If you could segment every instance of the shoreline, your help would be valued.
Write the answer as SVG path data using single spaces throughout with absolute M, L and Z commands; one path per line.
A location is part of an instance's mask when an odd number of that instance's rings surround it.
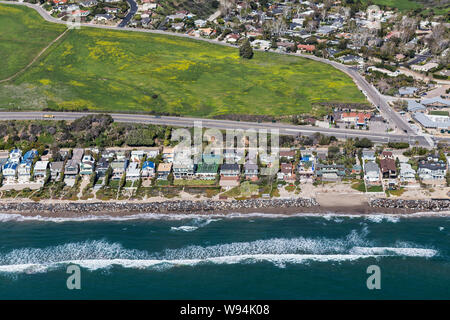
M 418 216 L 418 214 L 429 216 L 446 214 L 450 214 L 450 200 L 404 200 L 398 199 L 394 200 L 385 198 L 375 199 L 368 202 L 351 205 L 325 206 L 319 205 L 315 199 L 301 198 L 295 199 L 245 200 L 219 201 L 215 200 L 201 200 L 197 201 L 185 200 L 170 200 L 159 202 L 138 202 L 128 201 L 106 202 L 97 201 L 83 202 L 63 202 L 52 203 L 30 202 L 0 202 L 0 221 L 16 218 L 25 220 L 40 219 L 68 219 L 85 220 L 134 219 L 157 218 L 177 218 L 186 219 L 196 217 L 213 217 L 217 216 L 232 217 L 258 216 L 265 217 L 314 216 L 332 215 L 351 216 L 387 215 L 402 216 Z

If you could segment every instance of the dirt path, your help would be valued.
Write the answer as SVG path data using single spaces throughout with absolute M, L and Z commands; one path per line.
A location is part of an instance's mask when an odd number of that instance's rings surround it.
M 0 80 L 0 83 L 7 82 L 12 80 L 22 73 L 29 69 L 46 51 L 47 49 L 64 36 L 70 29 L 67 29 L 55 39 L 51 42 L 43 49 L 42 49 L 36 57 L 26 66 L 25 67 L 6 79 Z

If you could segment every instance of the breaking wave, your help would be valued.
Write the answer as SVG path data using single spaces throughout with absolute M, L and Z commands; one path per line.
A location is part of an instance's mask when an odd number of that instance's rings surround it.
M 328 221 L 341 222 L 343 218 L 353 219 L 364 218 L 375 223 L 384 222 L 398 222 L 400 218 L 446 217 L 450 217 L 450 211 L 442 211 L 438 212 L 422 212 L 406 214 L 389 214 L 379 213 L 359 214 L 323 213 L 299 213 L 295 214 L 271 213 L 237 213 L 219 214 L 215 213 L 207 214 L 182 214 L 174 213 L 170 214 L 152 213 L 145 213 L 120 216 L 102 215 L 87 215 L 76 217 L 49 217 L 37 215 L 35 216 L 30 216 L 18 214 L 0 213 L 0 222 L 4 222 L 15 221 L 19 222 L 36 221 L 61 223 L 66 222 L 101 221 L 119 221 L 142 220 L 161 220 L 176 221 L 190 219 L 218 219 L 261 218 L 276 219 L 297 218 L 301 217 L 308 218 L 314 218 L 321 217 Z
M 191 232 L 208 225 L 212 222 L 216 221 L 220 221 L 222 219 L 206 219 L 194 218 L 190 225 L 185 225 L 177 227 L 171 227 L 170 230 L 173 231 L 178 231 Z
M 339 239 L 317 238 L 276 238 L 246 242 L 238 242 L 205 246 L 194 245 L 175 249 L 168 249 L 154 253 L 141 250 L 124 248 L 120 243 L 112 243 L 102 240 L 96 240 L 66 244 L 42 248 L 23 248 L 0 254 L 0 273 L 5 274 L 32 273 L 40 273 L 59 268 L 69 264 L 76 264 L 89 270 L 107 269 L 116 266 L 126 268 L 160 270 L 165 270 L 179 266 L 193 266 L 205 264 L 234 264 L 267 262 L 281 268 L 289 264 L 302 264 L 312 262 L 335 262 L 352 261 L 360 259 L 392 257 L 416 257 L 431 258 L 438 254 L 435 249 L 423 248 L 410 243 L 398 243 L 388 247 L 378 247 L 366 239 L 367 229 L 359 233 L 353 230 L 348 236 Z

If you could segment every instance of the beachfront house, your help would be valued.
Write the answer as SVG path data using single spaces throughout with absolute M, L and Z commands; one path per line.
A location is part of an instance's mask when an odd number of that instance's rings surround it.
M 258 165 L 250 162 L 247 162 L 244 166 L 244 170 L 245 178 L 250 180 L 255 181 L 258 179 L 258 174 L 259 170 Z
M 447 170 L 446 169 L 446 163 L 442 161 L 438 160 L 438 161 L 421 160 L 418 165 L 418 172 L 419 178 L 423 181 L 427 181 L 440 182 L 444 182 Z
M 157 175 L 158 173 L 157 179 L 160 180 L 167 180 L 169 175 L 170 175 L 172 168 L 172 163 L 170 162 L 168 163 L 160 163 L 158 166 Z
M 238 164 L 230 164 L 226 163 L 221 165 L 221 167 L 220 172 L 221 176 L 219 184 L 222 187 L 226 189 L 234 187 L 239 186 L 240 182 L 240 165 Z
M 380 166 L 383 179 L 387 179 L 396 178 L 397 176 L 397 170 L 395 160 L 392 158 L 387 157 L 380 160 Z
M 109 167 L 109 162 L 107 158 L 102 157 L 98 162 L 95 169 L 96 174 L 98 178 L 104 177 Z
M 369 185 L 380 185 L 381 183 L 381 179 L 380 170 L 377 163 L 372 161 L 371 161 L 364 163 L 364 179 L 366 184 Z
M 50 169 L 51 179 L 54 180 L 59 180 L 60 177 L 63 171 L 64 162 L 62 161 L 58 161 L 56 162 L 51 162 L 50 165 Z
M 111 180 L 120 180 L 125 173 L 128 166 L 128 160 L 120 161 L 121 160 L 116 160 L 111 163 L 112 173 Z
M 18 169 L 18 181 L 22 183 L 25 183 L 30 181 L 32 166 L 32 162 L 28 161 L 23 161 L 19 164 Z
M 336 182 L 340 181 L 345 177 L 347 172 L 345 167 L 344 165 L 334 164 L 317 164 L 316 167 L 315 174 L 316 180 L 327 182 Z
M 409 163 L 400 163 L 400 172 L 399 176 L 400 178 L 400 182 L 405 184 L 414 183 L 416 182 L 416 172 Z
M 8 183 L 12 182 L 16 180 L 18 165 L 18 163 L 8 161 L 7 163 L 3 165 L 2 171 L 3 177 L 5 181 L 4 182 Z
M 13 149 L 9 154 L 9 162 L 19 164 L 22 157 L 22 150 L 18 149 Z
M 291 181 L 289 182 L 295 181 L 296 177 L 293 170 L 294 168 L 292 164 L 293 163 L 282 163 L 280 166 L 280 170 L 277 174 L 277 179 L 280 180 Z
M 35 164 L 33 172 L 34 179 L 37 181 L 42 181 L 46 178 L 47 174 L 47 170 L 49 167 L 49 161 L 37 161 Z
M 18 167 L 18 181 L 22 183 L 29 182 L 31 177 L 32 165 L 34 159 L 38 156 L 38 152 L 35 150 L 28 150 L 24 155 Z
M 66 162 L 66 163 L 64 167 L 64 183 L 70 187 L 74 185 L 76 180 L 76 178 L 79 172 L 79 160 L 71 159 Z
M 77 148 L 72 150 L 72 158 L 70 159 L 77 161 L 79 164 L 82 161 L 84 153 L 84 150 L 80 148 Z
M 197 167 L 195 175 L 198 179 L 203 180 L 213 180 L 216 178 L 218 171 L 219 166 L 218 164 L 214 164 L 200 163 Z
M 308 153 L 306 153 L 301 155 L 300 161 L 297 167 L 297 171 L 298 179 L 303 182 L 312 182 L 315 172 L 315 158 L 312 154 Z
M 140 179 L 141 174 L 141 170 L 139 162 L 130 162 L 130 163 L 126 171 L 126 180 L 129 181 L 135 181 Z
M 238 164 L 229 164 L 225 163 L 227 164 L 222 164 L 221 167 L 220 172 L 221 176 L 228 177 L 239 177 L 240 173 L 240 165 Z
M 93 155 L 84 155 L 82 159 L 82 161 L 80 165 L 80 174 L 83 175 L 90 175 L 94 172 L 95 160 L 92 156 Z
M 141 175 L 143 178 L 147 178 L 149 179 L 154 177 L 155 175 L 155 163 L 151 161 L 146 161 L 143 163 Z
M 174 156 L 174 148 L 172 147 L 164 147 L 162 154 L 162 158 L 164 162 L 169 163 L 173 162 Z
M 189 179 L 193 177 L 194 175 L 194 164 L 193 160 L 189 157 L 185 156 L 177 156 L 173 162 L 173 166 L 172 167 L 175 180 L 176 179 Z

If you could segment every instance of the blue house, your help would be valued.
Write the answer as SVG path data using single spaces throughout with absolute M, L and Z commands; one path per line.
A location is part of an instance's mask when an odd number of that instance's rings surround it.
M 38 152 L 35 150 L 28 150 L 24 155 L 22 159 L 22 163 L 29 162 L 33 162 L 33 159 L 38 156 Z
M 146 161 L 143 163 L 141 175 L 143 177 L 153 177 L 155 174 L 155 166 L 154 162 L 150 161 Z

